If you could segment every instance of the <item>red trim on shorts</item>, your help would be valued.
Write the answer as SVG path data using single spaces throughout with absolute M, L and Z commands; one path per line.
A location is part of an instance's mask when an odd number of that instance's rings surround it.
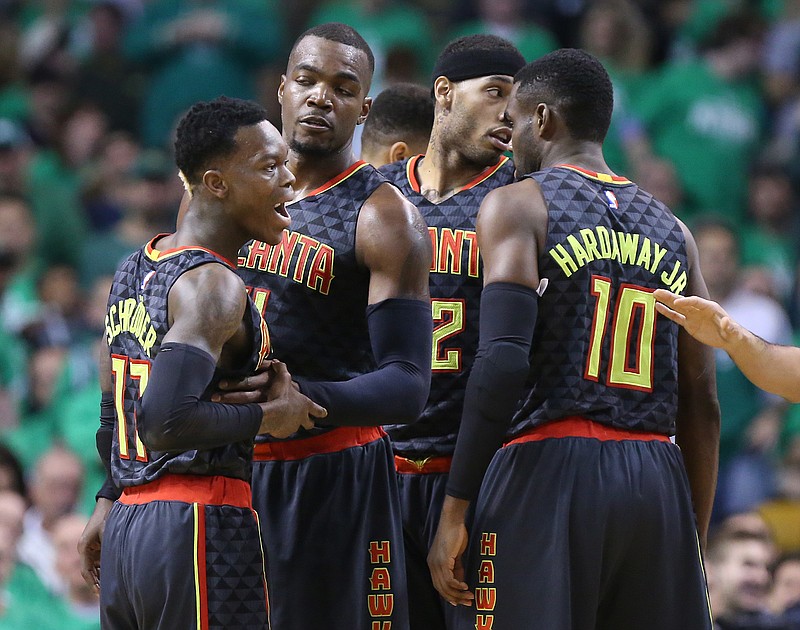
M 197 546 L 196 550 L 197 556 L 198 583 L 199 609 L 199 626 L 198 630 L 208 630 L 209 626 L 208 597 L 207 572 L 206 561 L 206 518 L 204 505 L 196 505 L 196 511 L 198 521 L 197 526 Z
M 506 443 L 505 446 L 527 442 L 543 440 L 553 438 L 578 437 L 591 438 L 603 441 L 623 441 L 627 440 L 644 441 L 655 441 L 670 442 L 669 436 L 663 434 L 630 430 L 610 426 L 579 416 L 570 416 L 541 425 L 525 431 Z
M 381 427 L 339 427 L 321 434 L 306 438 L 289 440 L 277 442 L 264 442 L 256 443 L 254 450 L 254 461 L 271 461 L 275 460 L 286 461 L 304 459 L 314 455 L 338 452 L 352 447 L 365 445 L 387 436 Z
M 209 505 L 227 505 L 252 509 L 252 497 L 250 484 L 246 481 L 229 477 L 180 474 L 167 474 L 151 482 L 142 485 L 123 488 L 119 502 L 127 505 L 147 503 L 153 501 L 176 501 Z
M 440 456 L 430 457 L 418 460 L 411 459 L 396 455 L 394 457 L 396 472 L 404 474 L 423 474 L 446 473 L 450 471 L 452 460 L 452 456 Z

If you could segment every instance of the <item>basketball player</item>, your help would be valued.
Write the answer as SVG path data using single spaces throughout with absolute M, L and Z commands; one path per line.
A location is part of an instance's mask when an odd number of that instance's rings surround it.
M 223 98 L 193 106 L 179 123 L 175 147 L 177 164 L 191 188 L 192 197 L 182 222 L 174 234 L 157 236 L 121 264 L 112 286 L 105 325 L 112 369 L 104 378 L 104 412 L 98 437 L 122 495 L 107 514 L 100 565 L 101 623 L 107 628 L 266 628 L 269 624 L 266 588 L 258 522 L 251 505 L 250 480 L 253 437 L 265 431 L 281 437 L 313 425 L 308 416 L 323 417 L 326 411 L 295 390 L 284 364 L 273 364 L 270 403 L 231 405 L 209 402 L 206 393 L 220 377 L 239 377 L 255 370 L 270 351 L 267 328 L 231 262 L 244 242 L 254 235 L 276 244 L 290 221 L 283 204 L 291 198 L 294 178 L 285 166 L 287 148 L 276 129 L 266 121 L 266 111 L 256 103 Z
M 434 117 L 434 107 L 430 92 L 421 86 L 410 83 L 399 83 L 386 88 L 374 99 L 368 117 L 365 122 L 361 140 L 361 159 L 369 163 L 376 168 L 423 152 L 428 144 Z
M 380 424 L 414 422 L 423 409 L 430 386 L 431 316 L 427 284 L 431 253 L 428 233 L 417 209 L 373 167 L 354 158 L 352 144 L 355 127 L 366 119 L 371 104 L 368 94 L 374 63 L 368 44 L 350 26 L 324 23 L 302 34 L 293 46 L 279 89 L 284 137 L 289 146 L 289 167 L 297 178 L 294 201 L 288 206 L 294 224 L 277 247 L 254 241 L 240 253 L 239 272 L 263 309 L 271 330 L 280 341 L 274 350 L 277 358 L 284 360 L 303 393 L 329 410 L 325 427 L 299 433 L 286 440 L 260 440 L 256 445 L 253 480 L 254 504 L 263 522 L 273 624 L 283 630 L 315 628 L 401 630 L 408 627 L 406 586 L 399 501 L 390 443 Z M 259 392 L 229 393 L 227 400 L 248 400 Z M 253 389 L 254 380 L 235 388 Z
M 514 164 L 502 153 L 508 149 L 511 133 L 503 117 L 515 74 L 526 63 L 512 43 L 493 35 L 474 35 L 457 39 L 446 46 L 437 60 L 433 75 L 436 117 L 426 153 L 380 169 L 417 206 L 425 219 L 434 245 L 434 256 L 430 271 L 430 286 L 434 324 L 431 395 L 419 421 L 409 425 L 394 425 L 387 428 L 394 450 L 401 498 L 409 589 L 409 606 L 412 629 L 429 630 L 446 627 L 445 620 L 455 612 L 439 596 L 431 583 L 426 558 L 437 527 L 462 410 L 467 377 L 477 348 L 481 278 L 475 229 L 478 207 L 489 191 L 514 181 Z
M 563 49 L 538 59 L 518 72 L 507 109 L 517 170 L 530 175 L 485 197 L 476 224 L 484 265 L 479 349 L 468 383 L 463 416 L 439 527 L 429 558 L 434 584 L 447 601 L 462 605 L 455 628 L 711 629 L 699 540 L 705 538 L 714 492 L 719 432 L 712 354 L 669 320 L 657 317 L 653 290 L 667 286 L 678 292 L 706 295 L 692 236 L 667 208 L 625 178 L 610 174 L 601 152 L 613 105 L 611 81 L 599 61 L 582 51 Z M 475 512 L 468 538 L 464 516 L 473 500 Z M 469 539 L 465 564 L 460 560 Z M 680 449 L 669 440 L 675 434 Z

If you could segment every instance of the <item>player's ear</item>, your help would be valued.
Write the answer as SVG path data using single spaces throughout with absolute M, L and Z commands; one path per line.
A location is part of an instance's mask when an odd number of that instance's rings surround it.
M 228 193 L 228 187 L 226 181 L 218 170 L 208 170 L 203 174 L 202 181 L 203 186 L 213 195 L 221 200 L 226 197 Z
M 277 92 L 277 99 L 279 104 L 283 105 L 283 95 L 285 87 L 286 75 L 282 74 L 280 80 Z
M 408 146 L 405 142 L 400 141 L 393 143 L 389 149 L 388 156 L 389 163 L 398 161 L 410 156 L 411 152 Z
M 557 116 L 547 103 L 539 103 L 536 108 L 534 115 L 534 124 L 536 133 L 543 139 L 548 140 L 554 136 L 556 130 L 557 120 Z
M 363 100 L 362 104 L 361 113 L 357 120 L 357 124 L 363 124 L 366 120 L 369 114 L 373 101 L 372 97 L 367 96 Z
M 440 104 L 446 108 L 449 108 L 452 98 L 453 85 L 447 77 L 440 76 L 435 79 L 433 90 L 435 100 Z

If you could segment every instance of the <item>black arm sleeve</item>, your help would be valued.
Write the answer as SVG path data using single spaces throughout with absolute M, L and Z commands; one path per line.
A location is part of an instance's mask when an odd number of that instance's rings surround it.
M 446 490 L 447 494 L 460 499 L 473 500 L 477 494 L 490 461 L 502 444 L 529 372 L 529 356 L 538 310 L 538 296 L 534 290 L 522 285 L 507 283 L 493 283 L 486 286 L 481 296 L 479 349 L 469 377 L 457 443 Z
M 195 347 L 179 343 L 163 344 L 153 362 L 149 382 L 141 400 L 141 408 L 137 420 L 140 437 L 148 448 L 159 451 L 178 451 L 194 449 L 208 449 L 254 438 L 260 427 L 262 416 L 261 406 L 254 404 L 239 405 L 208 402 L 200 399 L 214 376 L 215 362 L 209 354 Z
M 111 472 L 111 457 L 113 433 L 116 421 L 114 400 L 112 392 L 102 392 L 100 407 L 100 426 L 96 433 L 96 445 L 98 454 L 106 470 L 106 478 L 102 486 L 96 495 L 94 499 L 105 498 L 113 501 L 120 497 L 120 489 L 114 484 Z
M 303 394 L 327 409 L 328 415 L 323 422 L 337 426 L 371 426 L 414 422 L 423 411 L 430 389 L 432 330 L 433 325 L 430 304 L 419 300 L 393 298 L 368 306 L 367 319 L 372 350 L 377 363 L 377 370 L 342 382 L 318 382 L 296 379 Z

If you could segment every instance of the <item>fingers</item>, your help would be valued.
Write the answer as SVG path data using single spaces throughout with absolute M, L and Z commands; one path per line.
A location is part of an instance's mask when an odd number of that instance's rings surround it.
M 307 430 L 311 430 L 315 427 L 315 423 L 309 418 L 306 419 L 301 421 L 300 426 L 305 429 Z
M 435 560 L 429 559 L 429 567 L 431 571 L 432 580 L 435 588 L 446 601 L 454 606 L 458 605 L 471 606 L 474 596 L 469 592 L 467 584 L 456 578 L 453 571 L 454 562 L 452 558 L 449 563 L 441 563 Z
M 271 378 L 273 373 L 277 373 L 282 368 L 285 373 L 286 369 L 285 365 L 276 361 L 269 369 L 257 371 L 257 372 L 237 381 L 223 380 L 218 384 L 219 389 L 226 391 L 239 391 L 256 390 L 262 388 L 267 387 Z
M 684 315 L 675 311 L 674 311 L 661 302 L 656 302 L 655 307 L 658 312 L 673 321 L 680 325 L 684 324 L 686 319 Z
M 328 414 L 327 410 L 323 407 L 309 400 L 310 406 L 309 415 L 318 418 L 325 418 Z
M 229 404 L 238 404 L 259 403 L 264 402 L 264 397 L 262 393 L 257 391 L 229 391 L 222 393 L 216 393 L 211 396 L 211 401 Z
M 678 297 L 677 295 L 667 290 L 663 289 L 658 289 L 654 291 L 654 296 L 657 301 L 668 305 L 672 307 Z

